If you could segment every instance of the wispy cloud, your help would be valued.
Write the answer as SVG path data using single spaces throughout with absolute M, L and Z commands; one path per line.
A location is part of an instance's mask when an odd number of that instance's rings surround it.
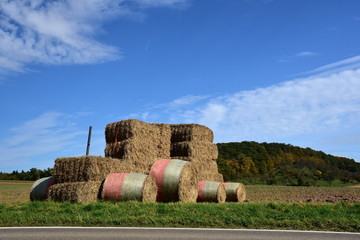
M 12 128 L 9 131 L 11 137 L 9 137 L 0 141 L 0 148 L 1 164 L 0 171 L 3 169 L 14 168 L 14 167 L 25 170 L 34 167 L 44 166 L 44 168 L 53 166 L 54 157 L 44 161 L 40 156 L 45 154 L 49 154 L 58 157 L 69 152 L 78 150 L 79 146 L 78 137 L 82 135 L 85 140 L 87 131 L 79 128 L 76 123 L 76 116 L 57 112 L 46 112 L 35 118 L 27 121 L 20 125 Z
M 188 95 L 184 96 L 174 99 L 167 103 L 156 104 L 152 104 L 145 109 L 141 112 L 137 113 L 132 113 L 125 116 L 119 117 L 119 119 L 123 119 L 134 118 L 141 119 L 145 121 L 153 122 L 158 120 L 159 116 L 157 112 L 161 111 L 163 114 L 176 116 L 176 112 L 179 112 L 185 119 L 186 112 L 183 111 L 184 108 L 190 107 L 200 103 L 204 101 L 211 96 L 202 95 L 200 96 Z M 177 121 L 172 118 L 170 118 L 169 121 Z M 188 111 L 189 115 L 192 115 L 191 111 Z M 186 119 L 183 120 L 186 121 Z
M 300 57 L 306 57 L 311 56 L 318 55 L 318 53 L 309 51 L 302 51 L 304 52 L 300 52 L 295 55 L 295 56 Z
M 274 58 L 279 62 L 290 62 L 298 58 L 309 57 L 313 56 L 320 55 L 319 53 L 310 51 L 303 51 L 292 55 L 284 56 L 279 56 Z
M 345 59 L 329 64 L 322 66 L 310 71 L 298 74 L 296 75 L 309 75 L 315 77 L 326 76 L 330 74 L 336 73 L 350 69 L 353 69 L 360 68 L 360 55 L 358 55 L 353 57 Z
M 144 8 L 165 6 L 166 7 L 175 7 L 184 5 L 188 0 L 86 0 L 82 1 L 60 0 L 47 1 L 43 0 L 16 0 L 12 1 L 0 1 L 0 74 L 12 72 L 23 72 L 27 70 L 28 64 L 91 64 L 98 63 L 120 59 L 122 55 L 117 47 L 108 45 L 94 39 L 98 34 L 104 32 L 101 28 L 103 23 L 120 17 L 131 16 L 141 13 Z

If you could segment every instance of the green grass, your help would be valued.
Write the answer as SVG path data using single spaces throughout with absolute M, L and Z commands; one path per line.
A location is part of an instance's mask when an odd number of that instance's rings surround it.
M 340 202 L 335 204 L 327 203 L 246 203 L 239 204 L 235 203 L 218 204 L 204 203 L 150 203 L 128 202 L 100 202 L 89 204 L 72 204 L 68 202 L 61 203 L 47 202 L 29 202 L 25 203 L 0 204 L 0 226 L 99 226 L 144 227 L 182 227 L 205 228 L 250 228 L 310 230 L 324 230 L 360 232 L 360 203 L 352 203 Z

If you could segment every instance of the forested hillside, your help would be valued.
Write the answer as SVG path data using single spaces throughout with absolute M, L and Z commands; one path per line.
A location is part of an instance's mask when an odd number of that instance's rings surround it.
M 301 148 L 287 144 L 275 143 L 261 143 L 244 141 L 245 142 L 217 143 L 219 153 L 218 163 L 220 172 L 224 175 L 225 181 L 238 180 L 246 179 L 247 180 L 259 179 L 268 184 L 273 184 L 280 183 L 290 185 L 313 185 L 319 180 L 326 180 L 330 185 L 333 180 L 338 179 L 345 183 L 352 181 L 360 181 L 360 163 L 356 162 L 352 159 L 341 157 L 337 157 L 318 151 L 308 148 Z

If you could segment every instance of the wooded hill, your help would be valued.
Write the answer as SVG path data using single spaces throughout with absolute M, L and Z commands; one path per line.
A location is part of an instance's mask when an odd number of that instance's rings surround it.
M 348 158 L 332 156 L 321 151 L 316 151 L 310 148 L 304 148 L 293 146 L 289 144 L 273 143 L 261 143 L 245 141 L 243 142 L 218 143 L 219 158 L 218 159 L 219 171 L 223 174 L 225 181 L 235 181 L 259 179 L 268 184 L 274 184 L 279 183 L 289 185 L 315 185 L 318 180 L 326 180 L 330 185 L 333 180 L 338 179 L 345 183 L 352 181 L 360 181 L 360 163 Z

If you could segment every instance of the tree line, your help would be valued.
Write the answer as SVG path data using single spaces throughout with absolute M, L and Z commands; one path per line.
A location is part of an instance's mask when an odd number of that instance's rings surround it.
M 31 168 L 30 170 L 25 172 L 23 170 L 20 172 L 16 170 L 11 173 L 6 173 L 0 172 L 0 180 L 20 180 L 31 181 L 35 181 L 41 178 L 51 176 L 52 174 L 52 168 L 49 168 L 42 170 L 35 168 Z
M 345 183 L 352 181 L 356 181 L 360 182 L 360 163 L 348 158 L 332 156 L 321 151 L 316 151 L 310 148 L 303 148 L 281 143 L 261 143 L 245 141 L 241 142 L 221 143 L 217 144 L 219 153 L 218 162 L 219 172 L 223 174 L 225 181 L 234 181 L 245 180 L 249 182 L 256 180 L 260 180 L 267 184 L 279 184 L 305 186 L 315 185 L 320 180 L 324 180 L 331 184 L 336 178 Z

